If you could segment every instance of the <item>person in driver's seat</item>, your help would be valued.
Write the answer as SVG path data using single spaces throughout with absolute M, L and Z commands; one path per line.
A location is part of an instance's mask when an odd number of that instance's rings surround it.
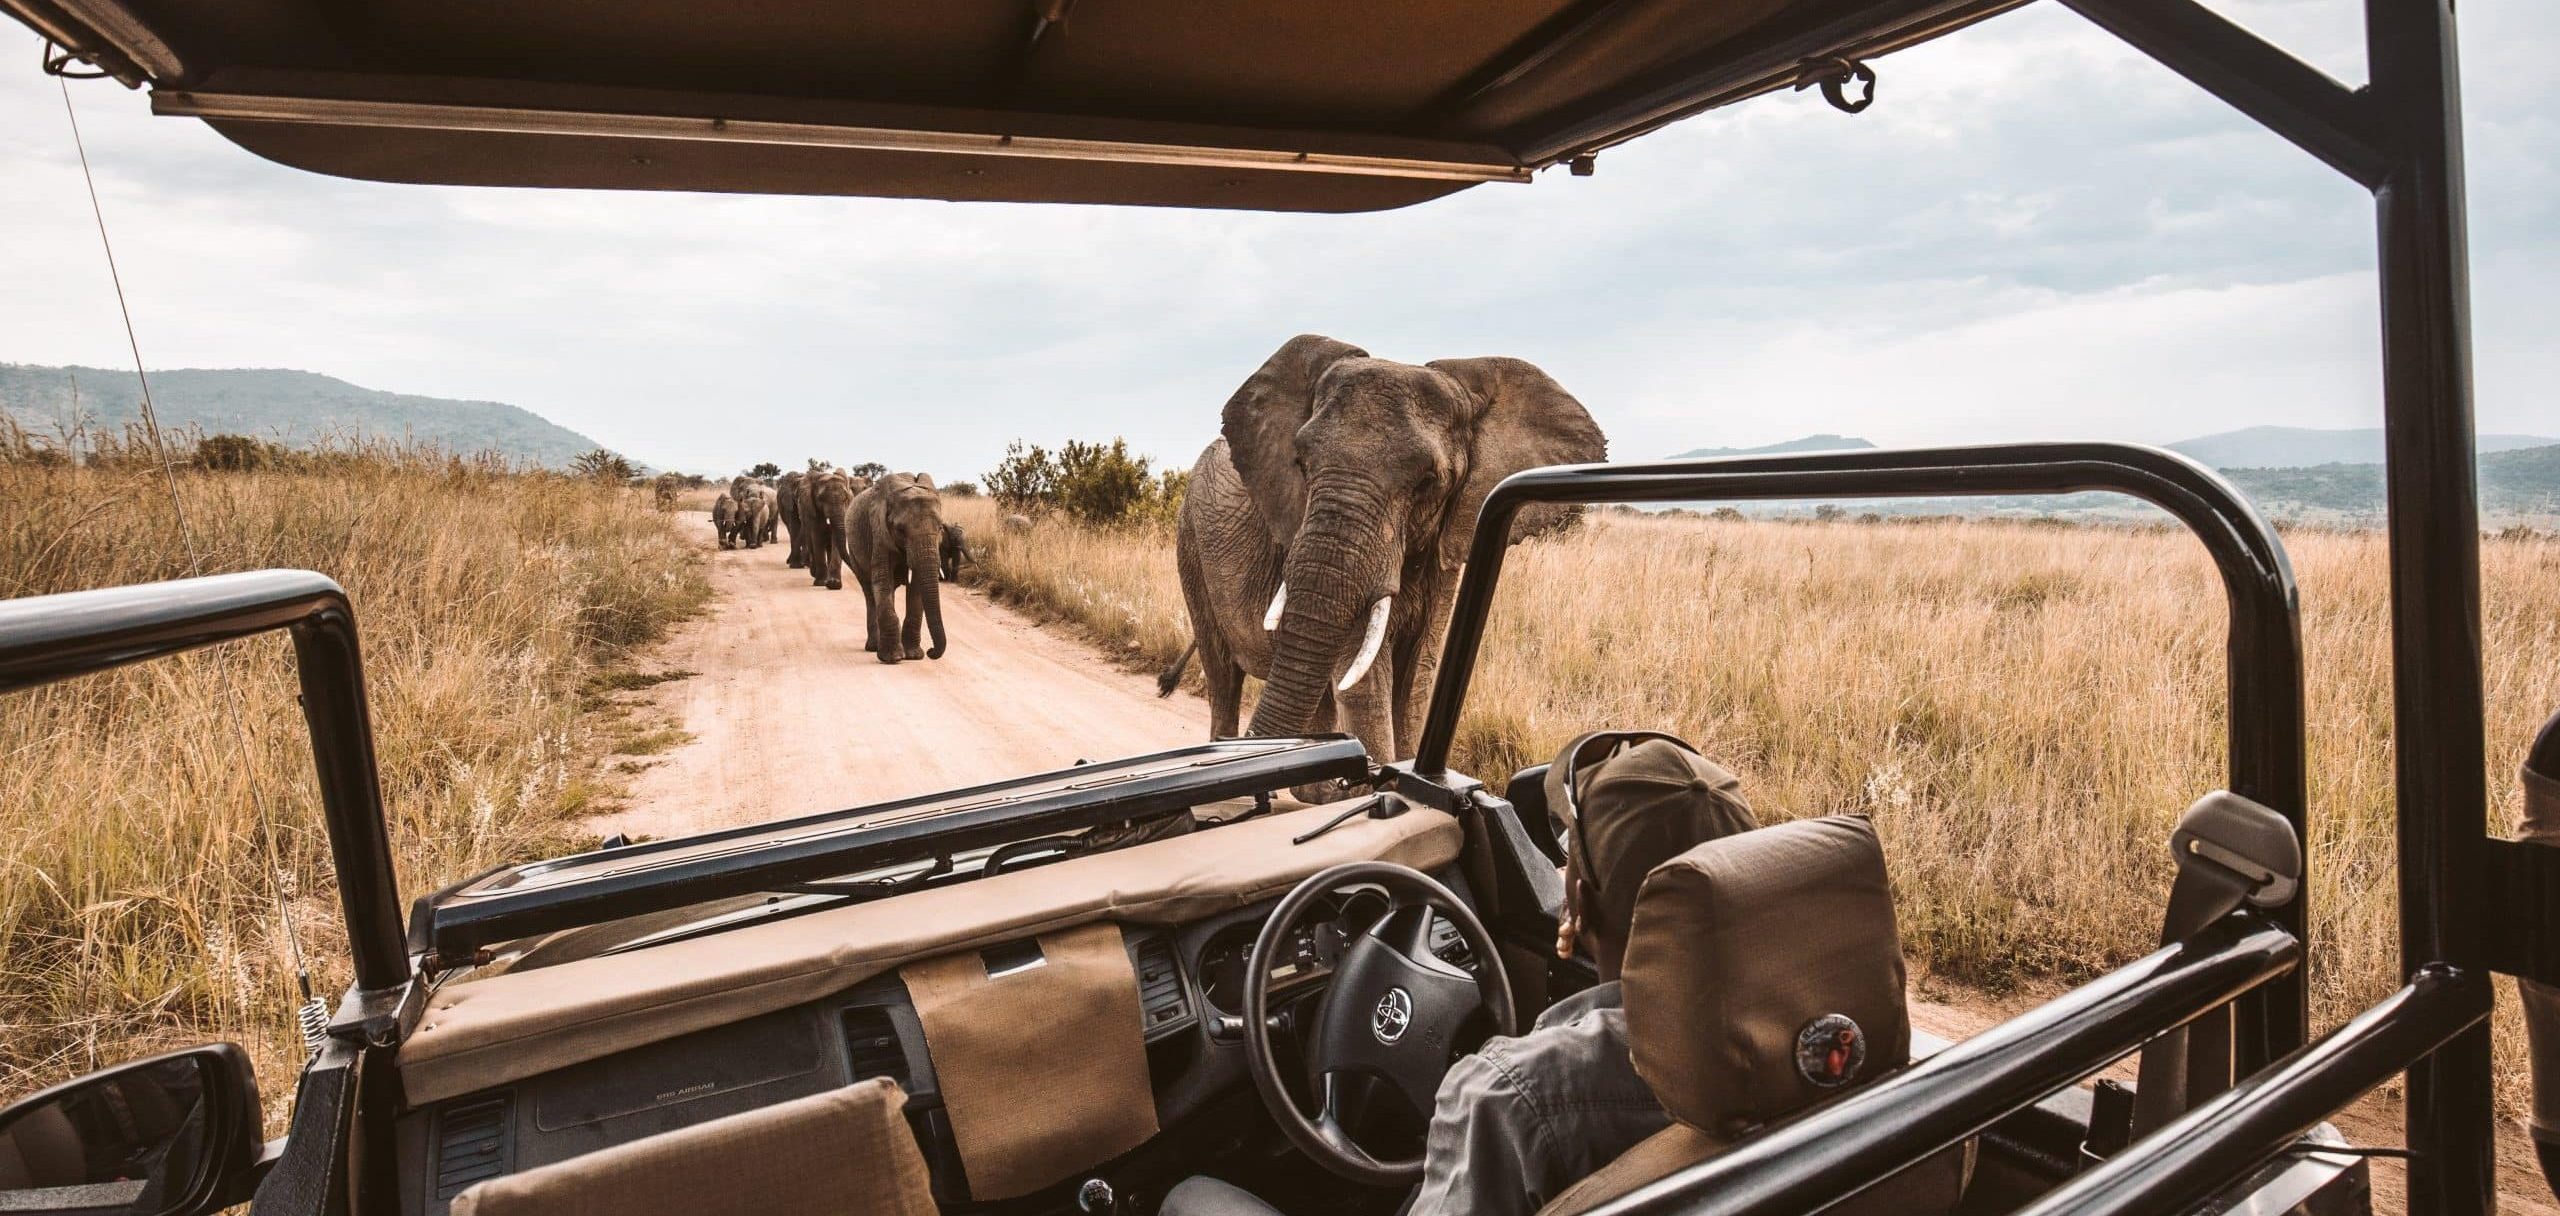
M 1602 982 L 1551 1006 L 1518 1038 L 1495 1038 L 1454 1065 L 1439 1087 L 1427 1139 L 1424 1180 L 1407 1212 L 1412 1216 L 1528 1216 L 1569 1187 L 1668 1125 L 1670 1118 L 1631 1060 L 1618 980 L 1637 895 L 1652 868 L 1700 844 L 1758 827 L 1736 776 L 1666 734 L 1604 732 L 1576 739 L 1546 775 L 1547 805 L 1565 845 L 1566 906 L 1557 944 L 1560 958 L 1585 948 Z

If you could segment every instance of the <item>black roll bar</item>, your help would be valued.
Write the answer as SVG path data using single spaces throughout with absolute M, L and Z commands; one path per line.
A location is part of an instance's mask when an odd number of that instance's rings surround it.
M 1629 503 L 1826 498 L 1954 497 L 2113 491 L 2144 499 L 2166 510 L 2197 535 L 2222 576 L 2229 614 L 2226 648 L 2228 788 L 2280 812 L 2307 841 L 2302 655 L 2295 581 L 2287 556 L 2268 522 L 2223 478 L 2185 457 L 2158 448 L 2112 443 L 2038 443 L 1719 458 L 1638 464 L 1559 466 L 1523 471 L 1499 484 L 1485 501 L 1446 635 L 1443 657 L 1414 763 L 1417 774 L 1443 776 L 1518 510 L 1535 503 Z M 2245 1074 L 2302 1045 L 2308 1037 L 2307 990 L 2298 975 L 2281 978 L 2242 1006 L 2235 1064 Z M 2298 940 L 2308 943 L 2307 895 L 2270 913 Z
M 2191 1210 L 2213 1196 L 2226 1181 L 2294 1147 L 2304 1131 L 2484 1019 L 2489 995 L 2485 976 L 2438 964 L 2419 970 L 2410 984 L 2321 1040 L 2215 1098 L 2047 1194 L 2018 1216 L 2143 1214 Z
M 2148 1039 L 2298 967 L 2303 950 L 2290 933 L 2252 914 L 2241 913 L 2222 920 L 2184 943 L 2169 946 L 1802 1117 L 1747 1138 L 1719 1155 L 1670 1175 L 1596 1210 L 1594 1216 L 1679 1212 L 1694 1216 L 1787 1216 L 1820 1210 L 1952 1146 L 2133 1051 Z
M 385 827 L 354 614 L 343 588 L 327 576 L 304 570 L 266 570 L 0 601 L 0 692 L 11 692 L 279 629 L 289 630 L 358 988 L 394 989 L 410 980 L 395 875 Z

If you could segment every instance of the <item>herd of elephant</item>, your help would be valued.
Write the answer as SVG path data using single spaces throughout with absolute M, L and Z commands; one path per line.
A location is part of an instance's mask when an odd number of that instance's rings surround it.
M 888 472 L 877 480 L 836 469 L 786 473 L 770 486 L 746 475 L 735 478 L 713 503 L 712 520 L 722 548 L 756 549 L 781 537 L 788 546 L 787 567 L 808 570 L 814 587 L 841 591 L 848 569 L 865 598 L 865 649 L 889 665 L 905 659 L 941 659 L 949 648 L 939 596 L 939 582 L 955 578 L 967 552 L 961 527 L 943 520 L 940 496 L 930 475 Z M 900 587 L 907 591 L 903 620 L 896 604 Z
M 1219 435 L 1197 459 L 1179 515 L 1175 557 L 1194 640 L 1159 678 L 1159 692 L 1170 696 L 1196 653 L 1204 670 L 1212 738 L 1338 730 L 1354 734 L 1379 761 L 1410 759 L 1421 727 L 1463 565 L 1486 497 L 1502 479 L 1529 468 L 1606 460 L 1606 437 L 1579 401 L 1536 365 L 1510 357 L 1450 359 L 1416 365 L 1381 359 L 1339 340 L 1304 334 L 1285 343 L 1224 404 Z M 785 475 L 774 488 L 740 477 L 714 510 L 725 544 L 770 541 L 777 522 L 791 534 L 790 566 L 807 566 L 816 584 L 837 588 L 847 565 L 866 594 L 866 645 L 883 663 L 944 654 L 937 579 L 953 577 L 965 548 L 956 526 L 946 527 L 930 477 L 890 473 L 876 484 L 842 472 Z M 1576 508 L 1540 504 L 1520 511 L 1511 525 L 1510 543 L 1572 522 Z M 1265 681 L 1249 724 L 1240 721 L 1245 676 Z M 892 603 L 897 587 L 909 589 L 902 634 Z M 919 651 L 919 620 L 931 629 L 932 649 Z

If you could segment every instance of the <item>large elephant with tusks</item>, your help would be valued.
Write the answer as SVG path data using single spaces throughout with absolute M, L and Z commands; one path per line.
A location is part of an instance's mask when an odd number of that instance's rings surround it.
M 940 659 L 948 647 L 939 598 L 939 552 L 944 526 L 939 495 L 930 476 L 892 472 L 859 494 L 853 502 L 846 546 L 847 561 L 864 592 L 866 604 L 865 650 L 873 651 L 883 664 L 922 658 Z M 902 626 L 896 606 L 896 591 L 905 586 L 908 597 Z M 931 649 L 921 649 L 920 628 L 931 632 Z
M 1380 762 L 1412 756 L 1465 557 L 1485 498 L 1500 480 L 1525 468 L 1605 460 L 1606 438 L 1579 402 L 1545 372 L 1522 360 L 1499 357 L 1444 360 L 1415 365 L 1375 358 L 1346 342 L 1305 334 L 1286 343 L 1226 402 L 1220 434 L 1196 463 L 1178 522 L 1177 563 L 1210 698 L 1212 738 L 1236 735 L 1244 675 L 1266 680 L 1247 733 L 1282 736 L 1337 727 L 1352 732 Z M 1513 542 L 1573 519 L 1572 508 L 1535 506 L 1521 512 L 1512 527 Z M 1167 689 L 1180 679 L 1181 659 L 1161 679 Z

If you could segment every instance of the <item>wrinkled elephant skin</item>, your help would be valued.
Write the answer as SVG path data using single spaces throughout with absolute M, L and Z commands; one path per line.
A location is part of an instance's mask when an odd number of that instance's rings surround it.
M 1211 737 L 1236 735 L 1244 675 L 1266 680 L 1247 734 L 1284 735 L 1337 727 L 1357 735 L 1380 762 L 1410 758 L 1433 680 L 1457 580 L 1484 498 L 1501 479 L 1526 468 L 1606 459 L 1606 439 L 1580 403 L 1544 372 L 1521 360 L 1495 357 L 1408 364 L 1374 358 L 1346 343 L 1308 334 L 1286 343 L 1239 388 L 1223 409 L 1221 435 L 1197 461 L 1179 518 L 1176 558 L 1211 703 Z M 1511 541 L 1570 522 L 1571 509 L 1540 506 L 1520 512 Z
M 939 599 L 939 557 L 944 525 L 939 496 L 929 476 L 892 472 L 854 497 L 846 545 L 846 559 L 865 595 L 865 645 L 883 664 L 922 658 L 940 659 L 948 647 Z M 903 586 L 908 596 L 902 625 L 896 607 L 896 591 Z M 930 629 L 931 650 L 922 649 L 922 631 Z

